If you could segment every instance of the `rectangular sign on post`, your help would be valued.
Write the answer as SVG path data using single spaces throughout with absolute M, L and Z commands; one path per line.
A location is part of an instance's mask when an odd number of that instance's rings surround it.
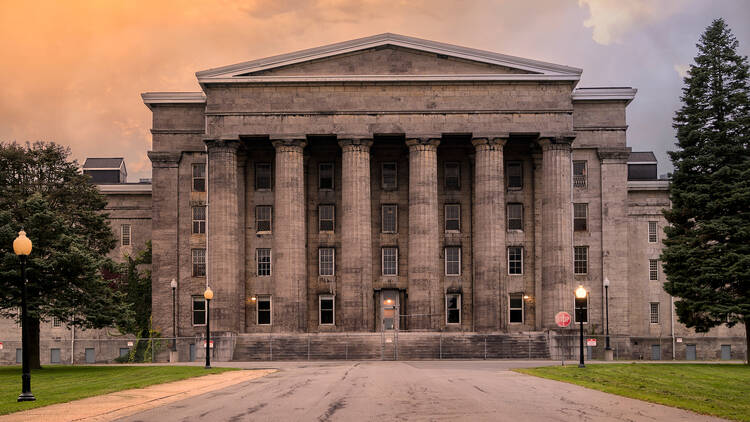
M 214 342 L 212 339 L 209 344 L 209 348 L 214 348 Z M 202 343 L 202 346 L 205 350 L 206 343 L 205 339 Z
M 3 343 L 0 342 L 0 350 L 4 349 L 3 348 Z
M 595 347 L 597 343 L 597 340 L 594 338 L 590 338 L 586 340 L 586 345 L 590 347 Z

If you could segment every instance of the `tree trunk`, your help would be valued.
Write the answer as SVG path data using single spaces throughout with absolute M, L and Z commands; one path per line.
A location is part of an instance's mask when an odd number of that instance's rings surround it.
M 750 319 L 745 319 L 744 321 L 746 332 L 746 364 L 750 365 Z
M 27 332 L 29 336 L 29 350 L 28 352 L 30 369 L 41 369 L 40 360 L 40 323 L 39 319 L 29 317 L 27 318 L 28 324 Z

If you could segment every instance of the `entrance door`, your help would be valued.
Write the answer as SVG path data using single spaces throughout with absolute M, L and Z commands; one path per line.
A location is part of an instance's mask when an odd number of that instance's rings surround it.
M 381 323 L 381 328 L 386 331 L 398 330 L 399 310 L 399 294 L 398 290 L 382 290 L 380 295 Z
M 86 363 L 95 363 L 95 349 L 93 348 L 86 348 L 85 351 L 85 359 Z
M 686 360 L 696 360 L 696 345 L 694 344 L 690 344 L 686 345 Z
M 652 345 L 651 348 L 651 360 L 661 360 L 661 350 L 660 345 Z
M 731 345 L 721 345 L 721 359 L 724 360 L 730 360 L 731 358 Z

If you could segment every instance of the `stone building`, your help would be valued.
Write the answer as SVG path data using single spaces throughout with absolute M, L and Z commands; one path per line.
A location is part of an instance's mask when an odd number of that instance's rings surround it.
M 195 73 L 203 91 L 182 93 L 151 92 L 141 95 L 153 114 L 153 259 L 154 324 L 166 328 L 172 324 L 170 279 L 179 280 L 177 322 L 181 336 L 200 333 L 205 316 L 202 293 L 208 283 L 215 292 L 211 313 L 212 329 L 221 333 L 344 333 L 381 331 L 491 333 L 539 332 L 556 329 L 555 316 L 560 311 L 574 312 L 574 289 L 582 284 L 589 292 L 586 322 L 592 335 L 604 332 L 604 279 L 609 280 L 609 327 L 612 334 L 624 336 L 623 351 L 641 356 L 668 355 L 676 335 L 696 336 L 674 327 L 671 302 L 661 286 L 664 277 L 658 260 L 665 222 L 659 210 L 668 206 L 667 181 L 657 180 L 654 154 L 632 153 L 626 142 L 626 108 L 637 92 L 628 87 L 579 88 L 580 69 L 391 34 L 384 34 Z M 735 349 L 742 347 L 742 329 L 720 329 L 711 338 L 724 337 Z
M 562 310 L 574 315 L 574 289 L 581 284 L 590 292 L 583 317 L 588 336 L 600 339 L 592 355 L 603 356 L 608 294 L 609 328 L 617 358 L 741 358 L 744 354 L 744 330 L 721 327 L 699 336 L 676 322 L 659 261 L 664 223 L 661 210 L 669 206 L 667 180 L 657 180 L 654 154 L 631 152 L 626 139 L 626 109 L 637 93 L 628 87 L 579 88 L 580 69 L 391 34 L 384 34 L 199 72 L 200 92 L 150 92 L 141 95 L 153 115 L 152 192 L 124 185 L 101 185 L 110 199 L 112 224 L 116 234 L 136 227 L 153 242 L 153 323 L 165 337 L 176 323 L 180 360 L 198 359 L 207 315 L 202 293 L 208 284 L 215 293 L 209 318 L 214 335 L 232 341 L 218 355 L 223 358 L 382 357 L 392 352 L 401 357 L 556 357 L 568 350 L 575 331 L 558 329 L 554 316 Z M 176 309 L 172 309 L 171 279 L 177 280 Z

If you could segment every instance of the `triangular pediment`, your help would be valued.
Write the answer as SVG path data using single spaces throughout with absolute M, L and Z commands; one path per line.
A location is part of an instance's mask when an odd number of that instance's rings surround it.
M 578 81 L 582 70 L 574 68 L 446 44 L 393 34 L 382 34 L 374 36 L 208 70 L 195 73 L 200 83 L 322 81 L 455 80 L 567 80 Z

